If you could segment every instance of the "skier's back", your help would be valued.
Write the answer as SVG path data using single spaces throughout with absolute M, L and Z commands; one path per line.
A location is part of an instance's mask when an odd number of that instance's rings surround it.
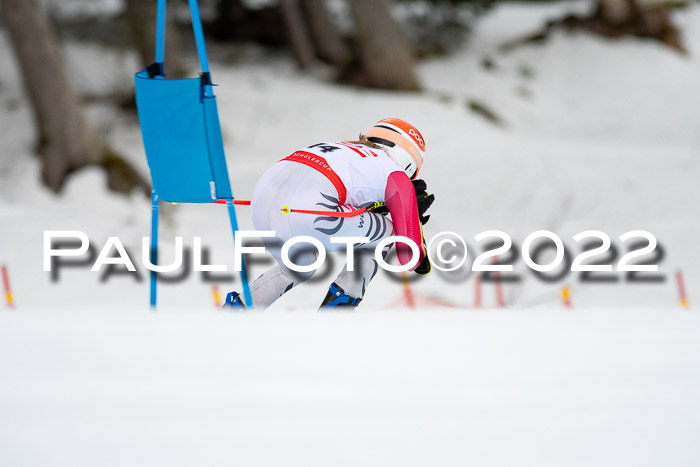
M 251 204 L 253 222 L 256 230 L 274 230 L 276 238 L 265 238 L 265 245 L 278 264 L 257 278 L 250 287 L 255 307 L 266 308 L 284 293 L 312 276 L 313 272 L 294 272 L 283 263 L 281 252 L 283 243 L 297 236 L 310 236 L 320 241 L 327 251 L 345 250 L 345 243 L 331 243 L 331 237 L 368 237 L 369 241 L 355 244 L 355 272 L 348 271 L 346 266 L 330 287 L 322 306 L 356 306 L 361 300 L 369 283 L 379 269 L 372 253 L 379 242 L 391 235 L 406 236 L 420 247 L 420 258 L 412 270 L 424 274 L 431 271 L 422 235 L 421 220 L 428 220 L 422 215 L 435 198 L 425 192 L 425 182 L 410 180 L 415 178 L 422 164 L 425 147 L 423 138 L 414 127 L 399 119 L 386 119 L 379 122 L 356 142 L 321 142 L 301 149 L 280 161 L 263 174 L 255 187 Z M 297 266 L 309 266 L 317 260 L 317 249 L 305 243 L 296 243 L 287 254 Z M 309 210 L 347 212 L 360 208 L 386 205 L 386 207 L 351 217 L 338 217 L 319 214 L 289 213 L 283 207 L 293 207 Z M 399 242 L 397 249 L 399 261 L 405 265 L 413 257 L 410 248 Z M 230 293 L 226 304 L 235 306 L 241 304 L 238 294 Z M 417 192 L 422 203 L 420 211 L 416 199 Z M 382 213 L 391 214 L 391 221 Z M 384 254 L 391 248 L 387 245 Z

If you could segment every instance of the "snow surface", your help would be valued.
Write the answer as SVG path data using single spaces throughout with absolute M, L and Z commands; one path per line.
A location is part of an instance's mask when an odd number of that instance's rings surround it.
M 523 310 L 443 312 L 269 313 L 236 314 L 212 311 L 150 312 L 116 309 L 38 310 L 0 313 L 0 454 L 3 466 L 189 466 L 196 465 L 279 466 L 568 466 L 695 466 L 700 455 L 697 437 L 700 430 L 700 314 L 670 309 L 657 311 L 604 309 L 572 312 Z

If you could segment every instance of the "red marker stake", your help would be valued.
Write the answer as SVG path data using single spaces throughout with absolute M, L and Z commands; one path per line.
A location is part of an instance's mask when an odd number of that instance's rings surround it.
M 2 281 L 3 285 L 6 304 L 11 308 L 14 308 L 14 303 L 9 281 L 9 277 L 7 268 L 4 264 L 0 269 L 2 277 Z
M 572 307 L 571 298 L 571 293 L 569 285 L 565 286 L 561 289 L 561 293 L 562 301 L 566 308 L 570 308 Z
M 404 290 L 404 297 L 408 307 L 411 309 L 415 309 L 415 301 L 413 293 L 408 279 L 408 275 L 404 272 L 401 273 L 402 282 Z
M 505 303 L 503 295 L 502 283 L 501 279 L 501 275 L 500 271 L 494 271 L 495 281 L 495 289 L 497 304 L 499 308 L 505 308 Z M 496 265 L 498 264 L 498 256 L 494 256 L 492 263 Z
M 676 278 L 679 292 L 680 302 L 681 306 L 685 308 L 690 308 L 688 299 L 686 293 L 682 272 L 678 271 L 676 274 Z
M 497 304 L 499 308 L 505 308 L 505 303 L 503 295 L 502 283 L 501 278 L 501 274 L 498 270 L 494 274 L 496 279 L 495 282 L 495 288 L 496 294 Z
M 214 304 L 217 309 L 220 309 L 222 305 L 221 298 L 220 290 L 219 290 L 218 286 L 214 285 L 212 288 L 212 293 Z
M 481 299 L 481 279 L 480 275 L 476 274 L 475 277 L 474 281 L 475 285 L 474 296 L 475 296 L 474 301 L 474 308 L 481 308 L 482 304 Z

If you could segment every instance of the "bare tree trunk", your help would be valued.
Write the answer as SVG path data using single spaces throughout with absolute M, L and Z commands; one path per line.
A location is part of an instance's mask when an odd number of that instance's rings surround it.
M 637 0 L 596 0 L 596 9 L 594 17 L 602 23 L 599 27 L 603 33 L 613 36 L 633 35 L 655 39 L 685 53 L 685 48 L 682 43 L 678 29 L 673 25 L 668 11 L 673 6 L 672 2 L 641 2 Z
M 109 173 L 108 183 L 112 189 L 145 185 L 136 172 L 104 144 L 87 123 L 80 101 L 69 80 L 64 60 L 55 34 L 36 0 L 1 0 L 0 13 L 8 30 L 21 70 L 25 88 L 32 106 L 35 122 L 39 137 L 38 147 L 42 162 L 42 177 L 45 184 L 54 191 L 60 190 L 68 174 L 81 167 L 92 164 L 102 165 Z
M 301 69 L 308 69 L 313 63 L 315 55 L 314 45 L 309 34 L 299 0 L 280 0 L 280 6 L 290 44 L 295 58 L 298 64 Z
M 302 6 L 309 25 L 310 30 L 318 57 L 327 62 L 340 68 L 345 67 L 349 62 L 351 55 L 348 47 L 343 40 L 336 27 L 332 22 L 329 13 L 326 0 L 302 0 Z
M 687 53 L 679 30 L 673 23 L 670 14 L 670 10 L 679 5 L 671 0 L 662 0 L 652 3 L 648 1 L 630 0 L 593 0 L 593 11 L 586 15 L 569 14 L 559 19 L 548 21 L 542 30 L 502 45 L 501 50 L 509 51 L 521 44 L 530 43 L 539 43 L 549 38 L 552 32 L 560 28 L 564 28 L 568 30 L 579 29 L 587 30 L 606 37 L 617 38 L 627 36 L 633 36 L 652 39 L 660 42 L 683 54 Z
M 203 23 L 205 32 L 218 40 L 225 41 L 235 40 L 246 41 L 253 41 L 272 46 L 280 46 L 288 44 L 288 37 L 285 33 L 285 26 L 279 5 L 268 6 L 252 9 L 246 8 L 242 0 L 218 0 L 215 19 Z
M 142 65 L 146 67 L 155 61 L 155 47 L 157 4 L 156 0 L 126 0 L 126 12 L 133 43 L 141 58 Z M 166 72 L 172 77 L 179 78 L 185 76 L 187 71 L 180 57 L 181 45 L 180 35 L 172 14 L 168 14 L 166 18 L 165 53 Z
M 614 26 L 620 26 L 630 21 L 634 14 L 635 9 L 633 3 L 629 0 L 597 0 L 598 15 L 607 23 Z
M 415 70 L 411 46 L 397 23 L 391 15 L 391 0 L 350 0 L 351 7 L 356 24 L 358 42 L 361 62 L 367 85 L 373 87 L 403 90 L 418 90 L 420 86 Z

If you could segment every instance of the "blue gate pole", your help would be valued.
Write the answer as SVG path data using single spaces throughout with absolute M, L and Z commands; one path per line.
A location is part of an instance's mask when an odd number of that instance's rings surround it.
M 164 64 L 165 35 L 166 17 L 166 0 L 158 0 L 157 7 L 156 37 L 156 42 L 155 59 L 156 63 Z
M 240 275 L 242 283 L 245 301 L 248 308 L 252 308 L 254 306 L 249 286 L 245 264 L 241 255 L 241 268 Z M 230 221 L 234 238 L 238 228 L 234 204 L 232 199 L 227 199 L 226 201 L 229 212 Z
M 192 25 L 195 37 L 195 41 L 200 62 L 201 70 L 203 74 L 208 75 L 210 71 L 208 61 L 202 24 L 201 21 L 198 4 L 198 0 L 189 0 Z M 206 97 L 214 97 L 211 84 L 204 84 L 204 93 Z
M 150 260 L 151 264 L 156 265 L 157 263 L 158 249 L 158 232 L 159 210 L 159 198 L 155 190 L 152 190 L 152 222 L 150 256 Z M 156 310 L 157 294 L 157 275 L 156 271 L 150 271 L 150 301 L 151 309 Z

